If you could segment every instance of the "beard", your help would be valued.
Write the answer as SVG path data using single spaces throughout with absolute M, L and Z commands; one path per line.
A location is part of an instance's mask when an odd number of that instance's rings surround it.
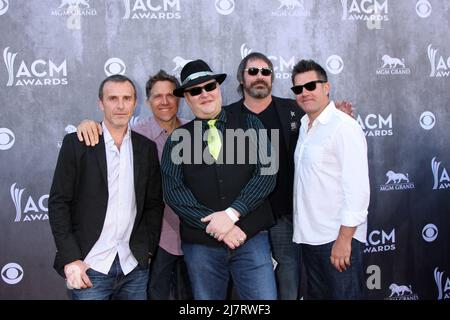
M 252 97 L 257 99 L 261 99 L 265 98 L 271 94 L 271 92 L 272 86 L 266 82 L 262 81 L 259 81 L 252 83 L 249 85 L 245 85 L 244 83 L 244 89 L 246 93 Z M 259 87 L 257 88 L 258 85 L 263 85 L 263 87 Z

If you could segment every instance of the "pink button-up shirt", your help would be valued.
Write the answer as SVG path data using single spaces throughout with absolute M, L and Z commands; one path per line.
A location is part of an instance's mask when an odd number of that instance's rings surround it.
M 179 233 L 180 223 L 179 218 L 170 207 L 166 205 L 164 211 L 161 234 L 159 246 L 168 252 L 173 255 L 183 255 L 181 247 L 180 231 Z M 161 160 L 164 145 L 169 135 L 167 131 L 160 127 L 154 117 L 150 117 L 137 123 L 132 129 L 134 131 L 145 136 L 155 142 L 157 146 L 159 160 Z M 179 119 L 181 124 L 185 124 L 189 120 Z

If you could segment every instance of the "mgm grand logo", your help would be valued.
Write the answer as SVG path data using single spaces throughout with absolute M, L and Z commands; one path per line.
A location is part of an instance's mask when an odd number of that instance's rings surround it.
M 392 191 L 397 190 L 395 191 L 414 189 L 415 186 L 413 182 L 411 182 L 408 173 L 397 173 L 391 170 L 389 170 L 386 174 L 387 180 L 384 185 L 380 185 L 380 191 Z

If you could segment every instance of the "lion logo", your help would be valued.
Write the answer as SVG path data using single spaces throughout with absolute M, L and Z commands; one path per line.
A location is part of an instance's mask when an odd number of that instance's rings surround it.
M 407 183 L 411 182 L 409 180 L 408 174 L 398 173 L 396 173 L 391 170 L 389 170 L 386 174 L 386 175 L 388 178 L 387 182 L 384 184 L 386 185 L 390 183 L 390 182 L 395 183 L 401 183 L 399 182 L 404 181 Z
M 58 7 L 59 9 L 67 5 L 69 8 L 78 7 L 81 5 L 87 6 L 85 7 L 88 8 L 90 7 L 88 3 L 89 0 L 62 0 L 61 5 Z
M 278 10 L 284 7 L 290 10 L 291 10 L 297 7 L 298 8 L 304 10 L 304 7 L 303 0 L 279 0 L 280 2 L 280 6 L 278 9 Z
M 394 295 L 399 296 L 405 295 L 407 293 L 412 294 L 412 289 L 410 284 L 409 287 L 404 285 L 398 285 L 394 283 L 392 283 L 389 287 L 390 291 L 391 289 L 391 295 L 388 297 L 393 297 Z
M 397 58 L 391 57 L 390 56 L 386 54 L 385 56 L 384 54 L 382 58 L 383 62 L 383 66 L 380 68 L 384 68 L 387 66 L 392 69 L 398 66 L 405 68 L 404 59 L 401 60 Z

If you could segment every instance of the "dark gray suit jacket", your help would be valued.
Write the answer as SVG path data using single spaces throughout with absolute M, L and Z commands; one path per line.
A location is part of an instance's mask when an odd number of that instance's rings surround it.
M 64 266 L 76 260 L 83 260 L 87 255 L 101 234 L 106 214 L 108 198 L 107 165 L 104 138 L 100 135 L 100 143 L 93 147 L 89 147 L 77 140 L 76 132 L 65 136 L 60 152 L 52 183 L 48 204 L 49 212 L 49 220 L 57 250 L 53 267 L 64 277 Z M 132 131 L 131 136 L 133 152 L 134 182 L 137 212 L 130 240 L 130 249 L 141 267 L 147 266 L 152 255 L 158 245 L 164 206 L 162 196 L 160 170 L 156 147 L 155 143 L 143 136 Z

